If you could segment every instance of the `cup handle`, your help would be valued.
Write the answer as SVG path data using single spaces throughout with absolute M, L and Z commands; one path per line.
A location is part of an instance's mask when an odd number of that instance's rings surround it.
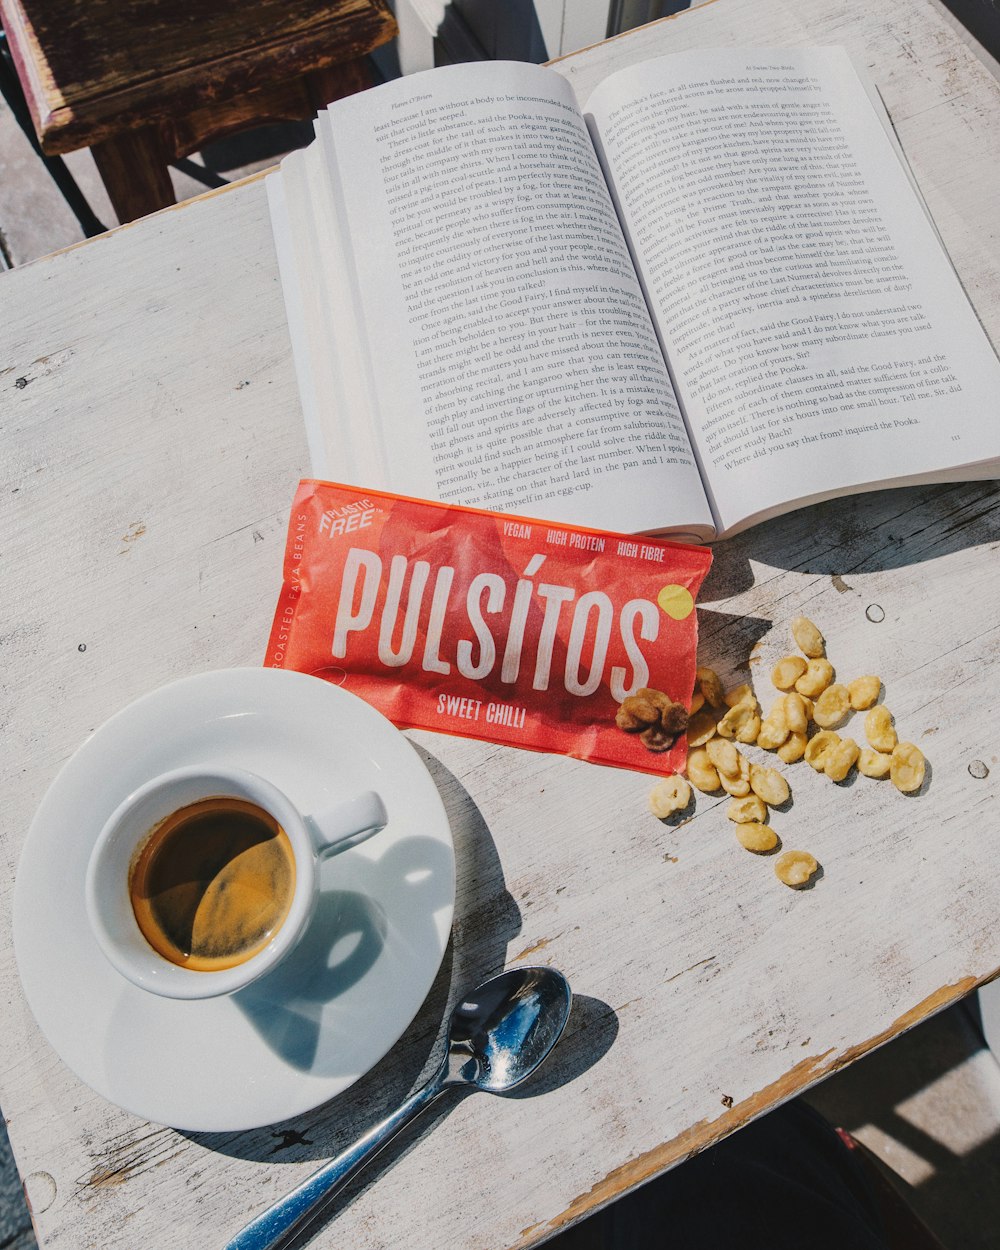
M 388 821 L 387 813 L 381 797 L 373 791 L 367 791 L 332 808 L 309 817 L 307 823 L 319 857 L 324 858 L 359 844 L 383 829 Z

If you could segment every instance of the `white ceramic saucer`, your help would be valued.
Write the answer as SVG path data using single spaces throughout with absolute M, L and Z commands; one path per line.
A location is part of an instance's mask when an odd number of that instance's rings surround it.
M 153 692 L 125 708 L 88 738 L 59 774 L 35 814 L 19 865 L 14 896 L 14 942 L 21 979 L 32 1011 L 51 1045 L 77 1075 L 105 1097 L 148 1120 L 191 1131 L 229 1131 L 258 1127 L 306 1112 L 344 1090 L 377 1062 L 402 1034 L 430 989 L 448 941 L 454 905 L 454 850 L 446 813 L 434 783 L 414 749 L 387 719 L 359 699 L 314 677 L 272 669 L 231 669 L 186 678 Z M 130 985 L 104 958 L 89 928 L 84 905 L 84 877 L 92 846 L 109 813 L 145 779 L 169 769 L 199 762 L 238 765 L 267 776 L 305 811 L 318 810 L 369 787 L 381 793 L 389 814 L 388 827 L 374 838 L 323 863 L 317 916 L 299 947 L 275 971 L 232 997 L 188 1002 L 163 999 Z

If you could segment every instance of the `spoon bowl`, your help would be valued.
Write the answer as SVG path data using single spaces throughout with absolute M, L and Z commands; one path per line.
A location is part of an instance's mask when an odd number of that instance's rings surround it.
M 505 1093 L 529 1077 L 546 1058 L 559 1039 L 571 1009 L 571 991 L 563 974 L 545 966 L 511 969 L 488 981 L 454 1007 L 449 1030 L 447 1088 L 467 1084 L 491 1093 Z
M 389 1141 L 445 1091 L 505 1093 L 522 1083 L 540 1066 L 557 1043 L 570 1014 L 572 995 L 564 975 L 547 967 L 527 967 L 508 970 L 482 984 L 458 1003 L 450 1019 L 446 1052 L 436 1074 L 393 1113 L 246 1226 L 228 1244 L 225 1250 L 275 1250 L 321 1210 Z

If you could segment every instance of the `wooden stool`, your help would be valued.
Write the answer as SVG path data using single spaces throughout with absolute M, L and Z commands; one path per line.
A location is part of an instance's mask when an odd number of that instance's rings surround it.
M 90 146 L 116 213 L 123 223 L 176 202 L 167 165 L 212 139 L 265 122 L 305 120 L 332 100 L 372 85 L 365 56 L 396 35 L 396 23 L 384 0 L 87 0 L 0 0 L 0 17 L 43 151 L 50 156 Z

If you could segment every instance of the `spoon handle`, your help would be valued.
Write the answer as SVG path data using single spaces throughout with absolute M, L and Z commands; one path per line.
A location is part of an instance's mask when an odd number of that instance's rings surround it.
M 298 1186 L 245 1226 L 226 1246 L 224 1250 L 273 1250 L 322 1207 L 332 1197 L 411 1121 L 430 1105 L 443 1089 L 442 1071 L 426 1085 L 414 1093 L 394 1112 L 372 1128 L 357 1141 L 308 1177 Z

